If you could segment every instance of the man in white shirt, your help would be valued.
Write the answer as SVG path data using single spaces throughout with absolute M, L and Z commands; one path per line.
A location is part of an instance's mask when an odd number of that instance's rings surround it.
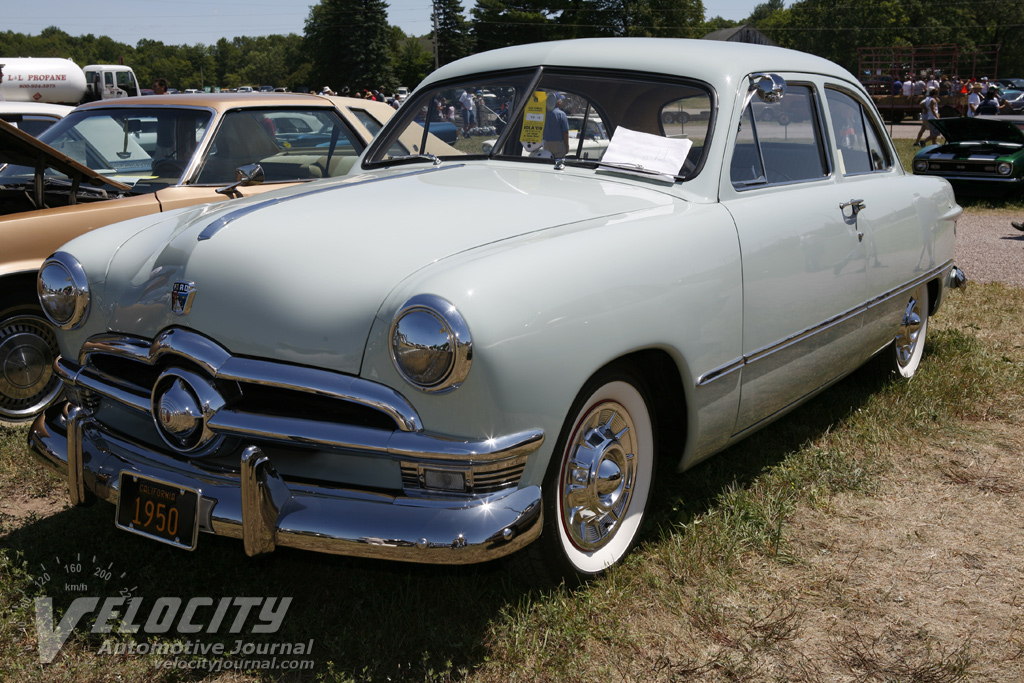
M 981 102 L 982 85 L 979 83 L 974 83 L 968 98 L 968 104 L 967 117 L 974 117 L 977 109 Z
M 459 99 L 460 104 L 462 108 L 463 124 L 463 137 L 470 137 L 469 131 L 475 123 L 475 104 L 471 88 L 466 88 Z
M 903 82 L 902 89 L 902 93 L 904 97 L 910 97 L 912 94 L 913 83 L 913 79 L 912 75 L 908 73 L 905 78 Z

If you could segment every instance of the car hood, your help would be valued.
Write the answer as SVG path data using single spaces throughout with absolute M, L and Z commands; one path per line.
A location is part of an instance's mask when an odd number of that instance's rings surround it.
M 80 181 L 97 187 L 108 185 L 123 190 L 131 189 L 127 186 L 112 180 L 76 161 L 8 123 L 0 119 L 0 168 L 7 163 L 37 169 L 41 167 L 55 170 L 73 180 L 77 178 Z
M 357 373 L 371 325 L 387 295 L 408 276 L 456 254 L 526 235 L 532 240 L 556 227 L 574 224 L 573 229 L 626 213 L 664 209 L 680 200 L 661 191 L 609 177 L 586 177 L 525 164 L 473 163 L 388 171 L 311 184 L 244 200 L 175 212 L 139 231 L 126 224 L 112 228 L 128 236 L 109 262 L 106 288 L 96 285 L 108 330 L 150 338 L 169 326 L 185 326 L 209 336 L 236 355 L 263 357 Z M 184 316 L 171 311 L 172 288 L 179 282 L 191 283 L 196 290 L 190 309 Z M 109 238 L 102 242 L 82 251 L 111 253 Z M 104 239 L 101 235 L 87 235 L 81 240 Z
M 950 143 L 972 141 L 1007 142 L 1024 144 L 1024 132 L 1013 122 L 991 118 L 975 117 L 962 117 L 960 118 L 932 119 L 932 122 L 936 127 L 941 135 Z

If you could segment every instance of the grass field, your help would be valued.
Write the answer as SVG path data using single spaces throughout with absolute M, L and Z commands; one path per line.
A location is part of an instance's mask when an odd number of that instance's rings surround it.
M 922 681 L 1024 680 L 1024 543 L 1020 536 L 1024 481 L 1021 379 L 1024 371 L 1024 291 L 992 283 L 952 293 L 931 323 L 922 370 L 911 382 L 894 382 L 868 366 L 757 435 L 682 475 L 664 475 L 642 546 L 620 567 L 584 588 L 534 590 L 514 580 L 504 563 L 465 568 L 413 566 L 282 550 L 258 559 L 246 558 L 239 541 L 205 536 L 190 554 L 115 530 L 112 505 L 66 508 L 64 483 L 37 470 L 25 447 L 26 428 L 0 427 L 0 679 L 14 681 L 481 681 Z M 145 600 L 144 616 L 158 597 L 291 597 L 292 602 L 278 634 L 251 633 L 253 614 L 238 633 L 219 632 L 168 636 L 90 633 L 91 618 L 83 620 L 52 665 L 39 664 L 34 599 L 52 597 L 58 615 L 81 595 L 117 597 L 126 593 Z M 169 648 L 220 643 L 230 652 L 239 641 L 258 652 L 225 660 L 250 663 L 249 671 L 162 668 L 166 655 L 106 652 L 113 645 L 161 643 Z M 312 651 L 281 660 L 310 662 L 310 669 L 261 671 L 258 648 L 313 641 Z M 199 666 L 201 655 L 182 655 L 182 666 Z
M 909 383 L 889 382 L 867 367 L 755 437 L 682 475 L 664 479 L 643 548 L 609 576 L 579 590 L 532 591 L 513 580 L 503 564 L 467 568 L 423 567 L 339 558 L 287 550 L 248 560 L 237 541 L 204 536 L 195 553 L 177 551 L 113 529 L 113 507 L 62 508 L 62 482 L 35 470 L 24 447 L 25 428 L 0 431 L 0 483 L 6 491 L 0 554 L 0 658 L 9 681 L 269 680 L 706 680 L 710 681 L 815 680 L 903 681 L 1010 680 L 1024 676 L 1020 521 L 1021 441 L 1024 291 L 986 284 L 952 295 L 931 327 L 922 372 Z M 266 644 L 314 641 L 311 670 L 214 673 L 153 669 L 164 657 L 99 653 L 107 637 L 78 628 L 54 664 L 38 664 L 31 600 L 44 594 L 66 608 L 84 583 L 90 595 L 177 596 L 286 596 L 294 598 L 280 634 L 201 634 L 190 639 L 233 647 L 237 639 Z M 110 580 L 87 575 L 94 566 L 111 573 Z M 65 568 L 85 564 L 82 576 Z

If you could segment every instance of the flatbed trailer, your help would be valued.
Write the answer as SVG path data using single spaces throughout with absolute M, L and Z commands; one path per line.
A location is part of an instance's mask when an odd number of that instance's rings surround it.
M 907 118 L 918 119 L 922 111 L 920 104 L 925 95 L 912 96 L 894 95 L 871 95 L 872 99 L 883 118 L 890 123 L 899 123 Z M 939 115 L 943 118 L 962 116 L 967 114 L 967 94 L 957 94 L 953 95 L 939 96 Z

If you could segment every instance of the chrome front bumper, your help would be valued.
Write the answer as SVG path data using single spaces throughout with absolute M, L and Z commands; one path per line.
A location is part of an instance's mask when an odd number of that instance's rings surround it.
M 247 555 L 267 553 L 279 546 L 336 554 L 424 563 L 463 564 L 482 562 L 515 552 L 538 537 L 542 528 L 541 493 L 539 486 L 503 490 L 489 495 L 444 498 L 406 497 L 368 491 L 285 482 L 256 445 L 243 449 L 238 474 L 202 470 L 185 459 L 174 458 L 105 431 L 82 409 L 53 406 L 35 421 L 28 436 L 31 450 L 49 470 L 67 479 L 72 504 L 84 503 L 89 492 L 101 499 L 117 504 L 120 472 L 139 474 L 200 492 L 199 531 L 242 539 Z

